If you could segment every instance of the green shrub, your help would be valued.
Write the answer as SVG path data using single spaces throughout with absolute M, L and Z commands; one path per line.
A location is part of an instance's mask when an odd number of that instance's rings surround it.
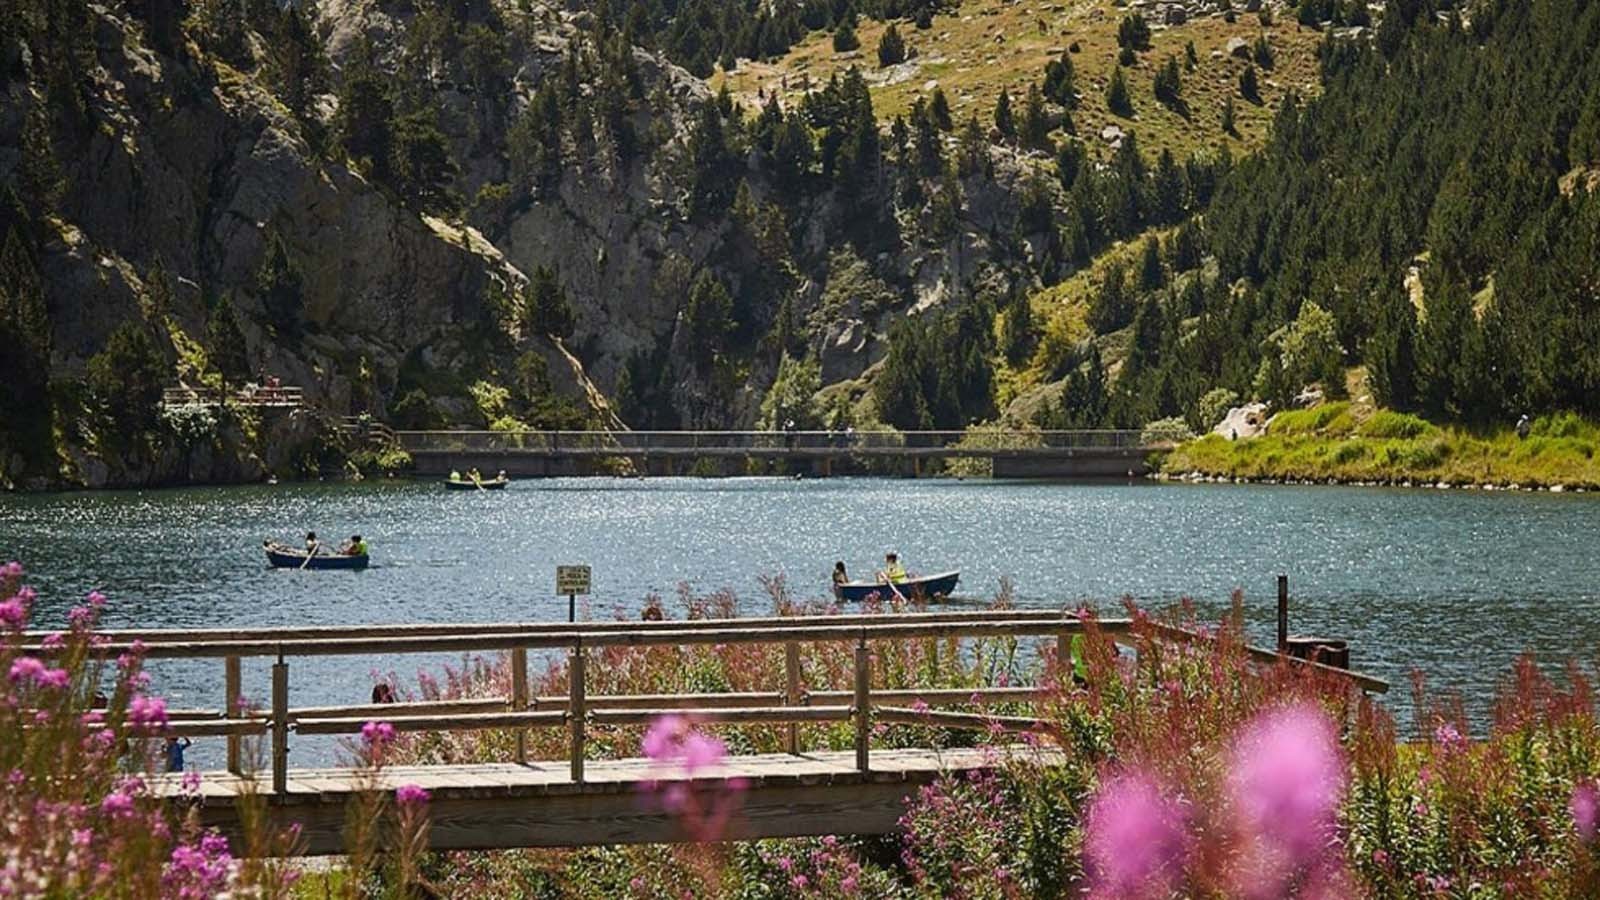
M 1269 431 L 1276 435 L 1310 434 L 1324 432 L 1341 417 L 1353 424 L 1353 420 L 1348 414 L 1350 405 L 1347 401 L 1323 404 L 1307 409 L 1281 412 L 1271 420 Z
M 1172 417 L 1153 421 L 1145 425 L 1141 435 L 1141 442 L 1146 445 L 1160 443 L 1181 443 L 1194 439 L 1195 435 L 1182 417 Z
M 1576 414 L 1571 412 L 1564 412 L 1537 418 L 1533 422 L 1530 429 L 1532 435 L 1554 438 L 1567 438 L 1584 436 L 1594 430 Z
M 1238 405 L 1239 397 L 1237 393 L 1227 388 L 1218 387 L 1209 391 L 1198 401 L 1195 424 L 1200 430 L 1209 430 L 1219 424 L 1231 409 Z
M 1383 410 L 1376 413 L 1361 426 L 1360 432 L 1364 437 L 1398 439 L 1410 439 L 1424 436 L 1437 430 L 1432 424 L 1416 416 L 1387 410 Z

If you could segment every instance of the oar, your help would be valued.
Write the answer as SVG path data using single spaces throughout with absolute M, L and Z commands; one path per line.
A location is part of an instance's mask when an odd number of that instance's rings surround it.
M 314 549 L 308 549 L 304 560 L 297 570 L 302 570 L 306 568 L 315 554 Z

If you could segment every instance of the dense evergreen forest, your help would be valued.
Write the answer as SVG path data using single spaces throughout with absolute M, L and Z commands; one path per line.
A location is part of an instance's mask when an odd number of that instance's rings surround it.
M 1308 1 L 1289 13 L 1320 35 L 1319 90 L 1281 100 L 1266 147 L 1236 159 L 1221 140 L 1186 156 L 1145 150 L 1128 84 L 1152 77 L 1156 103 L 1185 115 L 1187 82 L 1206 65 L 1193 48 L 1156 60 L 1142 16 L 1113 11 L 1116 65 L 1102 87 L 1076 75 L 1073 48 L 1001 89 L 994 105 L 958 112 L 939 86 L 891 117 L 880 115 L 866 71 L 895 65 L 962 5 L 950 0 L 808 0 L 794 3 L 616 0 L 566 7 L 484 0 L 385 0 L 381 28 L 351 28 L 344 6 L 235 0 L 132 0 L 100 10 L 63 0 L 22 0 L 21 15 L 0 20 L 0 372 L 7 386 L 0 443 L 14 451 L 84 431 L 101 447 L 166 429 L 153 409 L 160 385 L 177 376 L 240 379 L 266 359 L 324 378 L 327 395 L 411 426 L 578 427 L 614 413 L 632 427 L 702 427 L 797 417 L 806 423 L 954 427 L 1018 416 L 1016 390 L 1060 385 L 1024 417 L 1050 427 L 1137 426 L 1175 416 L 1206 429 L 1223 398 L 1289 402 L 1311 383 L 1339 397 L 1348 367 L 1365 366 L 1378 403 L 1473 424 L 1562 408 L 1600 416 L 1600 2 L 1569 0 L 1448 4 L 1392 0 L 1374 21 L 1355 5 Z M 454 364 L 421 351 L 441 333 L 392 330 L 339 351 L 326 348 L 328 248 L 305 244 L 286 217 L 244 243 L 226 244 L 231 157 L 192 161 L 193 233 L 161 234 L 141 225 L 154 202 L 138 176 L 95 182 L 106 152 L 105 134 L 185 125 L 246 106 L 255 117 L 229 133 L 279 129 L 323 182 L 350 172 L 379 192 L 387 215 L 469 229 L 527 273 L 514 283 L 484 254 L 440 296 L 403 301 L 453 322 Z M 711 92 L 699 78 L 784 54 L 821 34 L 850 64 L 790 97 Z M 69 287 L 83 237 L 108 240 L 143 321 L 90 320 Z M 1235 106 L 1260 105 L 1276 52 L 1264 34 L 1250 46 L 1220 122 L 1231 133 Z M 575 244 L 573 219 L 664 225 L 658 244 L 614 247 L 599 232 Z M 1042 300 L 1055 285 L 1086 276 L 1094 291 L 1081 320 L 1066 328 Z M 1091 91 L 1127 132 L 1109 145 L 1073 124 Z M 162 62 L 163 81 L 130 93 L 114 90 L 140 52 Z M 557 389 L 549 366 L 588 366 L 596 384 Z M 898 20 L 857 55 L 859 22 Z M 127 190 L 135 212 L 107 204 L 107 191 Z M 847 355 L 829 347 L 863 333 Z
M 1107 399 L 1098 373 L 1076 372 L 1053 421 L 1087 425 L 1101 416 L 1130 427 L 1161 416 L 1186 415 L 1200 428 L 1200 399 L 1214 388 L 1286 403 L 1307 383 L 1321 381 L 1332 397 L 1343 391 L 1343 366 L 1365 363 L 1378 402 L 1444 419 L 1483 424 L 1560 408 L 1600 416 L 1600 38 L 1600 4 L 1579 0 L 1481 3 L 1446 12 L 1414 1 L 1388 4 L 1374 40 L 1326 40 L 1321 55 L 1324 93 L 1314 100 L 1282 106 L 1267 151 L 1240 162 L 1219 185 L 1209 209 L 1196 219 L 1219 277 L 1135 296 L 1149 275 L 1110 279 L 1096 304 L 1099 331 L 1117 327 L 1134 307 L 1128 355 Z

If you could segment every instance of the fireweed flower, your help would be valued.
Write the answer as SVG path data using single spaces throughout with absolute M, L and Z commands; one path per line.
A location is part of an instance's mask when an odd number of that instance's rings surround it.
M 428 791 L 415 784 L 406 784 L 399 787 L 395 792 L 396 801 L 403 807 L 417 807 L 425 804 L 431 799 Z
M 1577 833 L 1585 842 L 1592 842 L 1596 837 L 1597 815 L 1600 811 L 1600 794 L 1593 781 L 1584 781 L 1574 787 L 1568 805 L 1569 811 L 1573 818 Z
M 1178 801 L 1165 797 L 1156 782 L 1147 776 L 1135 773 L 1115 777 L 1101 785 L 1090 805 L 1086 817 L 1085 862 L 1095 897 L 1163 897 L 1171 894 L 1182 872 L 1186 853 L 1185 818 Z
M 396 730 L 391 723 L 377 721 L 369 721 L 363 725 L 361 732 L 363 742 L 370 747 L 378 748 L 393 741 L 396 736 Z
M 46 667 L 38 659 L 31 657 L 21 657 L 14 661 L 10 667 L 8 676 L 11 683 L 19 683 L 23 682 L 32 683 L 37 682 L 44 672 Z
M 165 701 L 160 698 L 154 698 L 144 695 L 135 695 L 129 703 L 127 717 L 130 724 L 136 729 L 159 730 L 167 725 L 168 719 Z
M 1249 725 L 1233 751 L 1231 786 L 1236 807 L 1246 829 L 1257 837 L 1279 865 L 1292 869 L 1320 863 L 1330 851 L 1338 805 L 1345 786 L 1345 772 L 1332 722 L 1317 707 L 1303 703 L 1266 712 Z

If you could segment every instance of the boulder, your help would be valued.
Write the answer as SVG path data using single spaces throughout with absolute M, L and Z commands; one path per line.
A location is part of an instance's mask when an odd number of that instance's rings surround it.
M 1236 36 L 1231 38 L 1226 42 L 1225 51 L 1227 55 L 1244 59 L 1249 59 L 1251 55 L 1251 50 L 1249 42 L 1241 37 Z
M 1265 434 L 1268 417 L 1269 404 L 1257 402 L 1232 408 L 1212 432 L 1230 440 L 1256 438 Z

